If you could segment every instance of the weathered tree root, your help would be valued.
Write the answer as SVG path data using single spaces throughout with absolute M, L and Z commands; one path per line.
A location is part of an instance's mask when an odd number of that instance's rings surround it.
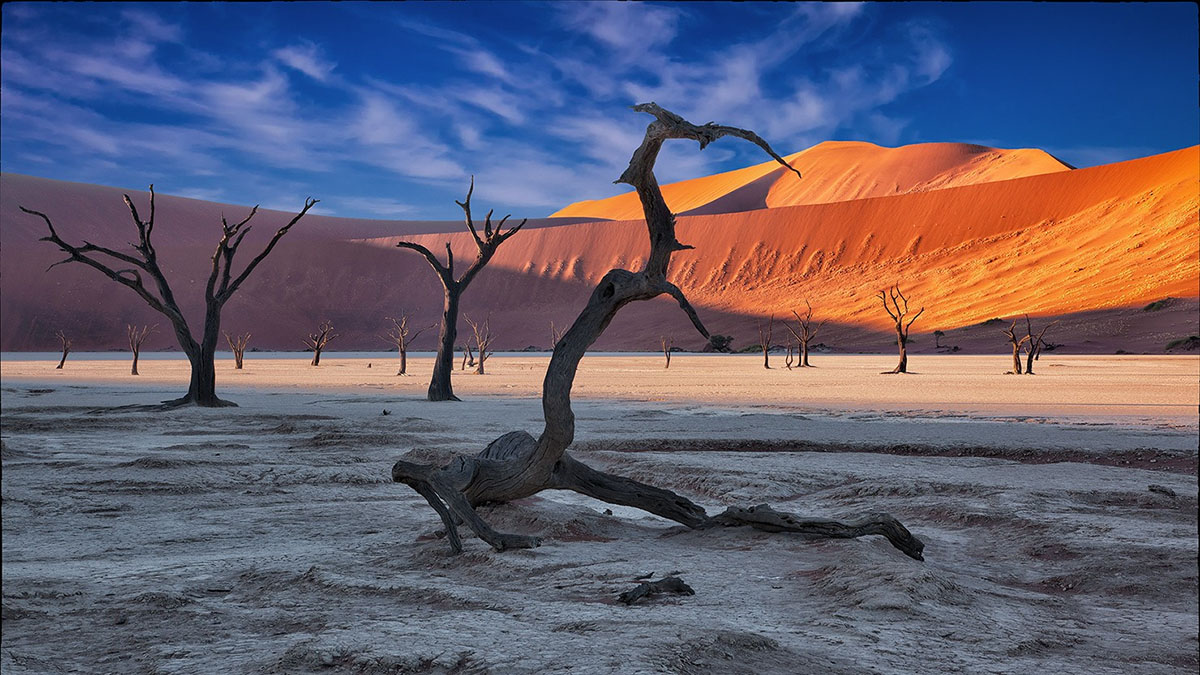
M 695 591 L 677 576 L 669 576 L 659 580 L 643 582 L 633 589 L 620 593 L 617 600 L 624 604 L 629 605 L 643 598 L 665 593 L 674 593 L 686 595 L 695 595 Z
M 843 523 L 835 520 L 806 518 L 776 511 L 766 504 L 746 508 L 730 507 L 724 512 L 709 519 L 705 526 L 737 526 L 746 525 L 768 532 L 792 532 L 816 538 L 855 538 L 867 535 L 881 535 L 888 539 L 893 546 L 915 560 L 923 561 L 924 543 L 905 528 L 898 520 L 886 513 L 873 513 L 853 522 Z
M 711 518 L 702 507 L 672 491 L 596 470 L 564 454 L 546 485 L 530 490 L 530 495 L 545 489 L 567 489 L 609 503 L 634 507 L 680 523 L 692 529 L 745 526 L 769 532 L 792 532 L 812 538 L 854 538 L 870 535 L 885 536 L 894 547 L 915 560 L 923 561 L 924 543 L 893 517 L 885 513 L 873 513 L 849 523 L 828 519 L 806 518 L 777 511 L 765 504 L 749 507 L 731 507 Z M 535 442 L 526 432 L 512 432 L 493 442 L 477 457 L 459 457 L 441 469 L 400 460 L 392 468 L 393 480 L 408 485 L 424 497 L 441 517 L 452 551 L 457 554 L 463 550 L 456 526 L 464 524 L 497 551 L 538 546 L 542 542 L 539 537 L 501 533 L 492 529 L 473 509 L 482 502 L 472 502 L 455 484 L 459 478 L 470 474 L 470 484 L 477 488 L 495 481 L 483 479 L 483 474 L 504 467 L 497 455 L 519 456 L 523 448 L 529 448 Z

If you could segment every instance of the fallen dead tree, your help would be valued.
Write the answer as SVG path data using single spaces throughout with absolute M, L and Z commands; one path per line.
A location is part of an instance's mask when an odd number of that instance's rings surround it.
M 641 271 L 613 269 L 603 276 L 576 320 L 556 344 L 543 384 L 544 429 L 538 439 L 524 431 L 509 432 L 493 441 L 476 456 L 458 456 L 442 467 L 400 460 L 392 468 L 393 480 L 407 485 L 423 496 L 443 520 L 446 536 L 453 551 L 463 550 L 457 527 L 464 524 L 497 551 L 539 546 L 539 537 L 494 531 L 474 510 L 480 504 L 514 501 L 547 490 L 571 490 L 602 501 L 638 508 L 696 529 L 718 526 L 750 526 L 765 530 L 794 532 L 821 538 L 841 538 L 877 534 L 887 537 L 896 548 L 920 561 L 924 544 L 895 519 L 885 514 L 871 514 L 850 524 L 775 512 L 765 505 L 748 508 L 733 507 L 712 518 L 704 508 L 671 491 L 589 467 L 565 452 L 574 440 L 575 420 L 569 398 L 579 361 L 623 306 L 667 294 L 674 298 L 703 337 L 711 336 L 682 291 L 666 279 L 672 253 L 693 248 L 676 240 L 675 219 L 665 203 L 652 170 L 663 143 L 670 139 L 695 140 L 702 148 L 727 135 L 753 142 L 794 172 L 755 132 L 712 123 L 697 126 L 651 102 L 633 107 L 655 118 L 618 182 L 633 185 L 642 201 L 651 249 Z

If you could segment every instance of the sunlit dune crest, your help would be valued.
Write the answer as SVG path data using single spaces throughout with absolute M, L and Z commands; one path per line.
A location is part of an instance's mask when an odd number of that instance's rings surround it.
M 738 212 L 766 208 L 846 201 L 1005 180 L 1068 170 L 1068 166 L 1040 149 L 1009 150 L 964 143 L 930 143 L 888 148 L 865 142 L 829 141 L 783 158 L 804 175 L 804 181 L 796 181 L 795 175 L 772 161 L 729 172 L 682 181 L 662 186 L 663 197 L 673 212 L 692 215 Z M 631 192 L 610 198 L 577 202 L 553 214 L 558 217 L 576 216 L 620 220 L 641 218 L 641 207 L 635 193 Z

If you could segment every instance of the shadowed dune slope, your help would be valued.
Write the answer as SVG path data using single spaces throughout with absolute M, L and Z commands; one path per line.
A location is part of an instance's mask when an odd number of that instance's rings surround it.
M 843 351 L 888 349 L 887 318 L 874 294 L 882 287 L 899 282 L 917 307 L 928 308 L 912 329 L 915 336 L 936 330 L 960 332 L 997 316 L 1073 316 L 1050 336 L 1077 351 L 1161 351 L 1168 341 L 1197 333 L 1196 297 L 1200 295 L 1199 148 L 1193 148 L 1111 165 L 888 196 L 679 218 L 679 240 L 697 247 L 674 257 L 671 279 L 686 291 L 713 332 L 736 335 L 738 348 L 750 343 L 757 317 L 781 316 L 811 299 L 817 318 L 831 322 L 818 340 Z M 474 244 L 457 221 L 418 226 L 316 217 L 291 234 L 227 307 L 225 328 L 254 332 L 254 348 L 301 349 L 300 340 L 323 319 L 332 319 L 342 335 L 332 349 L 383 349 L 386 317 L 412 311 L 415 324 L 434 323 L 441 309 L 441 290 L 421 256 L 392 248 L 399 235 L 423 243 L 440 254 L 448 240 L 460 265 L 474 256 Z M 64 237 L 78 241 L 91 222 L 96 243 L 119 246 L 133 231 L 117 191 L 103 187 L 106 218 L 88 220 L 102 208 L 73 194 L 74 185 L 56 182 L 27 201 L 20 178 L 5 175 L 0 210 L 0 260 L 3 266 L 0 337 L 3 350 L 54 349 L 53 332 L 61 327 L 76 335 L 76 350 L 121 348 L 125 323 L 164 322 L 131 293 L 78 265 L 43 271 L 59 257 L 49 244 L 38 242 L 40 223 L 16 211 L 16 199 L 52 214 Z M 561 328 L 572 320 L 603 273 L 615 266 L 638 270 L 647 252 L 645 224 L 638 220 L 533 225 L 507 242 L 465 295 L 463 309 L 474 317 L 490 312 L 499 350 L 549 346 L 549 321 Z M 199 321 L 203 283 L 216 234 L 215 213 L 239 213 L 243 208 L 164 198 L 159 203 L 160 252 L 187 312 Z M 623 311 L 597 348 L 654 350 L 659 335 L 673 334 L 681 348 L 703 345 L 679 310 L 663 298 Z M 965 350 L 1005 350 L 999 331 L 989 324 L 961 344 Z M 1179 298 L 1161 312 L 1141 312 L 1142 305 L 1167 297 Z M 261 243 L 271 228 L 260 225 L 246 249 Z M 413 347 L 429 349 L 435 337 L 429 331 Z M 161 325 L 155 349 L 172 344 Z M 816 167 L 805 171 L 804 182 L 822 180 Z M 932 339 L 919 338 L 914 350 L 932 346 Z M 287 214 L 264 214 L 265 225 Z
M 765 208 L 834 202 L 909 193 L 1065 171 L 1070 168 L 1044 151 L 1033 149 L 1006 150 L 964 143 L 931 143 L 888 148 L 865 142 L 828 141 L 783 158 L 804 175 L 804 181 L 795 181 L 795 175 L 772 161 L 729 172 L 669 184 L 661 187 L 666 201 L 673 212 L 690 215 L 731 213 Z M 642 209 L 635 193 L 631 192 L 606 199 L 577 202 L 557 212 L 553 216 L 586 216 L 614 220 L 640 219 Z
M 917 307 L 927 308 L 915 330 L 951 329 L 1015 314 L 1053 315 L 1142 304 L 1169 296 L 1199 296 L 1198 147 L 1156 156 L 1110 165 L 982 184 L 840 202 L 763 209 L 742 213 L 680 217 L 679 240 L 698 247 L 675 256 L 672 277 L 697 305 L 749 315 L 782 314 L 810 299 L 823 319 L 883 329 L 888 320 L 874 295 L 880 288 L 899 282 Z M 522 246 L 500 250 L 492 264 L 522 273 L 595 283 L 614 264 L 637 270 L 646 252 L 644 223 L 637 221 L 591 223 L 543 229 L 525 236 Z M 468 253 L 468 240 L 458 236 L 456 255 Z

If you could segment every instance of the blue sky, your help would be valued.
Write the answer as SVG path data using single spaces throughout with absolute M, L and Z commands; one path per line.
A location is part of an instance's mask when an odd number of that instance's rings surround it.
M 623 170 L 648 121 L 627 107 L 650 99 L 699 123 L 714 121 L 755 129 L 784 155 L 826 140 L 863 140 L 890 146 L 929 141 L 967 141 L 1002 147 L 1039 147 L 1080 168 L 1172 150 L 1200 143 L 1200 103 L 1197 8 L 1192 3 L 899 3 L 863 4 L 571 2 L 570 3 L 5 3 L 0 51 L 0 165 L 3 171 L 137 189 L 154 182 L 159 192 L 294 211 L 308 194 L 322 199 L 320 213 L 367 218 L 456 219 L 469 174 L 476 174 L 475 206 L 532 217 L 544 216 L 573 201 L 611 196 L 628 189 L 610 184 Z M 699 152 L 694 146 L 668 145 L 659 166 L 660 183 L 727 170 L 764 160 L 755 147 L 729 140 Z

